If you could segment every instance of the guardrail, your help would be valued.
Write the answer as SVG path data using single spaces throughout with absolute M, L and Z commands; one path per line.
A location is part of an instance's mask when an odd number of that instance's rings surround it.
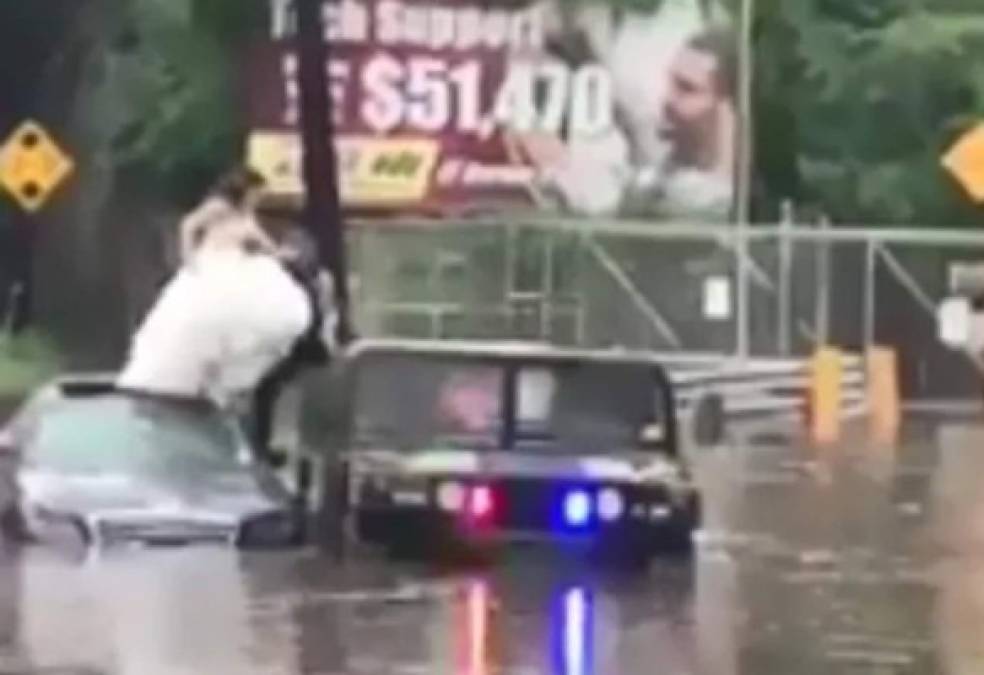
M 761 414 L 800 414 L 804 412 L 811 381 L 811 362 L 807 359 L 750 359 L 742 360 L 729 357 L 697 355 L 690 357 L 677 353 L 666 355 L 664 363 L 676 388 L 677 404 L 681 415 L 689 415 L 697 401 L 704 395 L 713 393 L 721 396 L 726 414 L 732 417 Z M 842 416 L 852 417 L 864 414 L 867 408 L 865 357 L 854 354 L 845 354 L 842 358 L 840 395 Z

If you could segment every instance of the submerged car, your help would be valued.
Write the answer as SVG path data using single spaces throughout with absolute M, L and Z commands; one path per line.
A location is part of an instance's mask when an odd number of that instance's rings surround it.
M 700 519 L 700 496 L 680 446 L 673 389 L 662 367 L 650 355 L 603 351 L 574 351 L 543 346 L 416 341 L 367 341 L 355 345 L 339 363 L 332 390 L 308 395 L 304 428 L 314 435 L 318 426 L 344 431 L 329 444 L 342 449 L 324 494 L 336 495 L 357 539 L 399 553 L 459 549 L 478 550 L 515 542 L 562 544 L 640 562 L 662 550 L 686 548 Z
M 65 377 L 45 386 L 24 404 L 0 434 L 0 519 L 6 538 L 26 542 L 71 536 L 87 545 L 139 544 L 150 545 L 212 543 L 246 548 L 298 544 L 303 532 L 302 501 L 290 493 L 271 468 L 256 459 L 236 421 L 206 401 L 162 397 L 121 390 L 110 376 Z

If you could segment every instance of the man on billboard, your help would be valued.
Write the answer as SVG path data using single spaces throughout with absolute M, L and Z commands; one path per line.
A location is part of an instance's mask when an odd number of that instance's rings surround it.
M 669 85 L 660 132 L 670 145 L 665 165 L 639 168 L 623 197 L 622 212 L 634 215 L 647 215 L 655 212 L 673 216 L 698 215 L 715 220 L 726 219 L 732 207 L 737 117 L 735 98 L 737 75 L 734 43 L 730 33 L 721 29 L 700 34 L 687 43 L 673 61 L 668 75 Z
M 734 202 L 735 144 L 738 118 L 735 99 L 737 75 L 736 45 L 728 28 L 716 28 L 701 32 L 685 42 L 672 57 L 666 72 L 652 71 L 651 79 L 665 78 L 661 109 L 642 115 L 626 108 L 631 96 L 616 96 L 615 127 L 606 135 L 585 139 L 542 134 L 514 135 L 511 140 L 527 161 L 537 168 L 544 190 L 556 197 L 563 209 L 577 213 L 668 218 L 697 218 L 703 221 L 727 221 Z M 656 143 L 645 142 L 654 134 Z
M 738 130 L 737 93 L 737 47 L 733 22 L 717 0 L 666 0 L 646 9 L 618 9 L 591 3 L 576 5 L 558 0 L 546 0 L 546 59 L 563 63 L 572 73 L 592 64 L 605 70 L 610 83 L 611 124 L 604 130 L 584 134 L 569 126 L 560 132 L 503 130 L 513 160 L 533 166 L 538 178 L 531 192 L 536 205 L 576 215 L 611 216 L 720 222 L 730 219 L 734 205 L 735 146 Z

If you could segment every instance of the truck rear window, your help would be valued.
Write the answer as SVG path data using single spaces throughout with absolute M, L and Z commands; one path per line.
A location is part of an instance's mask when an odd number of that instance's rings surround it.
M 564 447 L 629 446 L 651 443 L 658 438 L 664 423 L 659 389 L 649 368 L 633 364 L 575 361 L 533 362 L 410 355 L 373 355 L 359 363 L 354 386 L 354 430 L 357 441 L 375 442 L 391 440 L 415 447 L 422 444 L 453 440 L 473 445 L 498 444 L 507 424 L 516 443 L 563 443 Z M 507 420 L 507 383 L 512 387 L 513 416 Z

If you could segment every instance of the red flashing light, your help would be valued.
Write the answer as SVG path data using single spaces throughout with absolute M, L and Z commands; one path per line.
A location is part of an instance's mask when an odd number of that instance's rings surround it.
M 483 485 L 479 485 L 474 487 L 470 490 L 468 505 L 470 515 L 474 518 L 483 520 L 489 518 L 492 514 L 494 510 L 495 502 L 492 489 L 488 486 Z

